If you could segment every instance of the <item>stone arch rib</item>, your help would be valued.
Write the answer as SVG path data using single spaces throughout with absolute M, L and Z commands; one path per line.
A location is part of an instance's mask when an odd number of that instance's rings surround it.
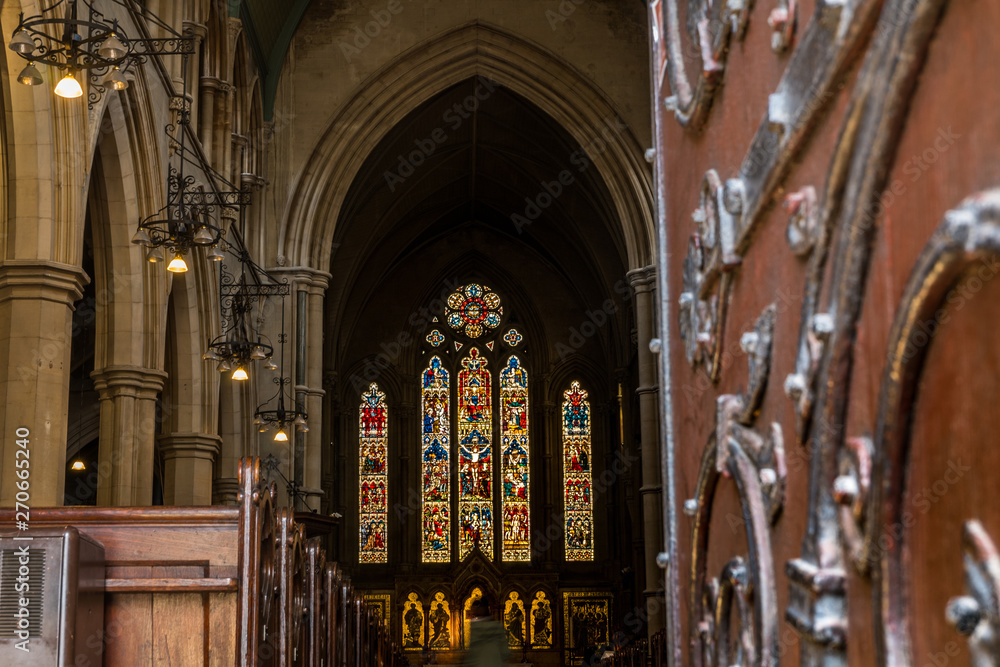
M 622 122 L 612 102 L 589 78 L 551 52 L 491 25 L 472 23 L 444 33 L 401 54 L 370 77 L 337 114 L 309 158 L 295 187 L 283 220 L 278 255 L 283 263 L 328 270 L 336 222 L 347 192 L 366 158 L 391 128 L 422 103 L 446 89 L 473 76 L 482 76 L 523 96 L 560 123 L 582 147 L 596 147 L 595 140 L 600 139 L 604 150 L 587 150 L 590 158 L 610 191 L 622 229 L 631 269 L 650 264 L 655 235 L 652 178 L 634 134 Z

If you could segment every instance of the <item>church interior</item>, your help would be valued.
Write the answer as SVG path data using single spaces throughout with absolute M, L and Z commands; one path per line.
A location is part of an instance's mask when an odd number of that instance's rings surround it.
M 1000 665 L 1000 509 L 989 479 L 1000 455 L 989 443 L 1000 428 L 1000 347 L 989 323 L 1000 316 L 1000 146 L 998 3 L 975 0 L 0 0 L 0 509 L 0 665 L 334 665 L 338 667 L 468 664 L 557 666 Z

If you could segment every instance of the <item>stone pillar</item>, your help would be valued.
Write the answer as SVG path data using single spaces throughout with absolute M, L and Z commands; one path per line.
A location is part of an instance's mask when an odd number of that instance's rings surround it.
M 560 405 L 549 401 L 542 401 L 544 432 L 540 443 L 537 429 L 533 434 L 532 451 L 541 452 L 541 465 L 535 467 L 543 484 L 531 483 L 534 490 L 531 503 L 535 508 L 532 517 L 532 533 L 543 535 L 541 554 L 543 567 L 547 570 L 556 570 L 556 557 L 565 555 L 556 553 L 557 545 L 565 544 L 565 507 L 563 497 L 562 463 L 563 459 L 562 428 Z M 548 386 L 548 382 L 540 377 L 543 381 L 539 386 Z M 542 504 L 541 511 L 537 511 L 539 500 Z M 561 388 L 556 395 L 561 396 Z M 536 544 L 534 548 L 541 548 Z
M 238 466 L 240 458 L 244 456 L 259 456 L 256 429 L 249 425 L 248 415 L 252 417 L 256 406 L 252 406 L 252 401 L 243 398 L 251 392 L 247 383 L 230 382 L 221 382 L 219 393 L 220 414 L 219 421 L 220 449 L 216 461 L 213 504 L 236 505 L 240 488 L 238 476 Z
M 14 506 L 18 490 L 15 464 L 18 438 L 23 440 L 24 428 L 28 431 L 30 505 L 34 507 L 63 505 L 64 490 L 73 303 L 82 297 L 82 288 L 88 281 L 86 274 L 78 267 L 39 260 L 5 260 L 0 263 L 0 437 L 2 457 L 0 461 L 0 506 Z
M 181 506 L 192 505 L 212 505 L 213 475 L 213 466 L 220 451 L 221 439 L 219 435 L 199 433 L 173 433 L 168 435 L 160 436 L 157 440 L 164 459 L 164 504 Z
M 198 134 L 206 157 L 211 165 L 219 158 L 215 153 L 215 142 L 214 135 L 216 111 L 216 96 L 219 90 L 221 81 L 215 77 L 205 76 L 200 78 L 199 99 L 199 109 Z
M 91 373 L 95 388 L 99 393 L 100 409 L 99 477 L 97 495 L 97 505 L 130 506 L 146 506 L 152 504 L 156 406 L 157 396 L 162 390 L 166 374 L 162 371 L 133 366 L 107 366 Z
M 285 331 L 288 337 L 285 346 L 285 364 L 284 373 L 291 381 L 291 401 L 308 415 L 308 431 L 291 433 L 289 445 L 294 446 L 286 475 L 290 479 L 295 479 L 296 471 L 301 471 L 300 487 L 304 509 L 319 510 L 322 502 L 323 402 L 326 393 L 323 384 L 323 300 L 331 275 L 308 267 L 271 268 L 272 275 L 286 276 L 290 286 L 285 323 Z
M 645 545 L 645 586 L 644 593 L 648 617 L 648 631 L 650 636 L 664 627 L 661 580 L 661 572 L 656 560 L 663 546 L 662 508 L 658 427 L 658 405 L 657 368 L 655 355 L 650 351 L 650 341 L 655 335 L 655 266 L 629 271 L 628 278 L 635 296 L 636 324 L 638 335 L 638 376 L 639 386 L 636 391 L 639 403 L 641 455 L 642 459 L 642 485 L 640 489 Z
M 305 386 L 296 386 L 296 395 L 303 397 L 306 411 L 309 416 L 310 430 L 305 433 L 303 479 L 304 502 L 309 509 L 320 509 L 322 497 L 322 465 L 323 443 L 322 415 L 325 392 L 323 385 L 323 314 L 325 293 L 329 283 L 330 275 L 322 272 L 312 272 L 307 287 L 305 323 L 306 327 L 306 345 L 304 362 L 305 374 Z

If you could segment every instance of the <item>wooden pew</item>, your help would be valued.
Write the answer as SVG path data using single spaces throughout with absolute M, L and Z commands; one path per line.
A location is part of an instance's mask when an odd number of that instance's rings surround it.
M 102 644 L 104 665 L 264 666 L 367 667 L 374 665 L 401 667 L 407 663 L 374 609 L 369 607 L 336 563 L 329 562 L 317 539 L 307 539 L 304 528 L 289 508 L 276 509 L 276 488 L 263 482 L 258 459 L 243 459 L 240 466 L 239 507 L 154 507 L 32 508 L 31 530 L 73 526 L 104 545 L 106 582 L 104 632 L 91 640 Z M 14 510 L 0 508 L 0 531 L 14 525 Z

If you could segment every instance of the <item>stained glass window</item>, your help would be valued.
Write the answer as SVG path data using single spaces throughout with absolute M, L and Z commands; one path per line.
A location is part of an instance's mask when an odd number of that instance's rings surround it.
M 511 347 L 517 347 L 523 339 L 523 336 L 517 330 L 512 328 L 503 336 L 503 340 Z
M 445 341 L 445 337 L 439 330 L 435 329 L 426 336 L 426 341 L 435 347 L 439 346 Z
M 367 392 L 363 393 L 359 413 L 360 450 L 359 455 L 360 480 L 359 495 L 360 528 L 359 563 L 383 563 L 387 562 L 387 411 L 384 392 L 380 391 L 376 383 L 372 383 Z
M 421 602 L 416 592 L 410 592 L 403 606 L 402 619 L 402 649 L 422 649 L 424 645 L 424 616 Z
M 507 561 L 530 561 L 529 480 L 528 377 L 517 356 L 511 356 L 500 374 L 500 421 L 503 536 L 502 545 L 502 560 Z
M 525 629 L 525 614 L 524 603 L 519 597 L 519 593 L 515 591 L 510 593 L 504 604 L 503 615 L 502 617 L 507 636 L 508 647 L 518 649 L 524 647 L 526 634 Z
M 470 283 L 448 297 L 446 306 L 445 317 L 447 322 L 454 330 L 464 334 L 470 338 L 477 338 L 485 332 L 496 328 L 500 323 L 503 310 L 499 296 L 488 287 L 474 283 Z
M 491 449 L 492 432 L 491 375 L 486 367 L 487 363 L 475 346 L 462 361 L 463 370 L 458 375 L 458 414 L 457 433 L 459 449 L 459 515 L 460 521 L 459 558 L 463 559 L 477 544 L 488 558 L 492 558 L 493 528 L 492 462 Z
M 431 604 L 431 608 L 428 614 L 428 648 L 434 650 L 450 649 L 452 645 L 450 627 L 451 621 L 450 606 L 443 592 L 437 592 Z
M 433 356 L 422 376 L 422 434 L 421 463 L 422 485 L 422 543 L 421 550 L 423 562 L 448 562 L 451 557 L 450 534 L 450 458 L 449 375 L 438 356 Z
M 537 591 L 534 599 L 531 603 L 531 620 L 530 625 L 531 647 L 536 648 L 550 648 L 552 644 L 552 636 L 553 632 L 551 604 L 544 591 Z
M 592 561 L 594 556 L 592 496 L 591 443 L 591 417 L 588 393 L 580 388 L 579 382 L 574 381 L 564 395 L 562 414 L 564 489 L 565 511 L 565 560 L 580 561 Z

